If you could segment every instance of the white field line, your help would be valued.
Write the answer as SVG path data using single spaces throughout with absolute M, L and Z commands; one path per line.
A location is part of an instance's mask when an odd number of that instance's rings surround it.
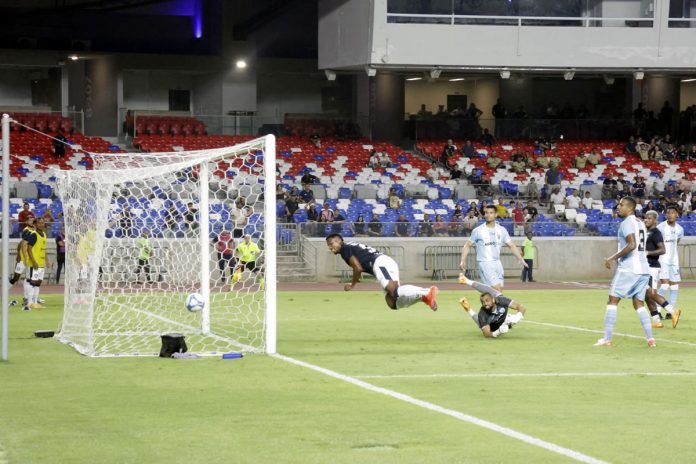
M 556 328 L 585 332 L 604 335 L 604 331 L 602 330 L 590 329 L 581 327 L 566 325 L 542 322 L 532 321 L 525 319 L 524 323 Z M 696 346 L 696 343 L 683 341 L 665 339 L 656 337 L 655 339 L 660 343 L 667 343 L 691 346 Z M 613 335 L 616 336 L 645 340 L 644 336 L 614 332 Z M 668 328 L 663 330 L 669 330 Z
M 8 464 L 9 462 L 9 460 L 5 451 L 5 450 L 1 444 L 0 445 L 0 464 Z
M 392 379 L 447 378 L 519 378 L 574 377 L 636 377 L 640 376 L 653 377 L 685 377 L 696 376 L 696 372 L 603 372 L 558 372 L 556 373 L 491 373 L 469 374 L 444 373 L 422 374 L 364 375 L 355 376 L 359 379 Z
M 354 385 L 360 388 L 396 399 L 425 409 L 452 417 L 461 421 L 485 428 L 531 445 L 536 446 L 580 462 L 602 464 L 606 462 L 581 453 L 543 440 L 488 421 L 425 401 L 410 396 L 396 391 L 376 386 L 353 377 L 347 376 L 325 368 L 279 354 L 271 355 L 277 359 L 321 373 L 328 376 Z

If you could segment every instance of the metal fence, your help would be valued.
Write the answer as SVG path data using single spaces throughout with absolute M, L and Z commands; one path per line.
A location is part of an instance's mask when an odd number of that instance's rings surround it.
M 429 246 L 425 248 L 424 257 L 424 271 L 432 271 L 432 280 L 444 280 L 452 275 L 458 275 L 461 271 L 460 267 L 462 246 Z M 509 251 L 501 251 L 500 258 L 502 264 L 505 272 L 513 276 L 520 276 L 522 268 L 514 255 Z M 467 257 L 466 266 L 466 276 L 475 280 L 479 278 L 475 249 L 472 248 Z M 534 246 L 536 259 L 534 259 L 534 270 L 539 269 L 538 248 Z

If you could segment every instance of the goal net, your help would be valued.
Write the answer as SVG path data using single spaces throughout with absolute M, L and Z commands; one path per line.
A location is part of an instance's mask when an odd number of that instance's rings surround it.
M 232 351 L 275 353 L 275 138 L 268 136 L 227 148 L 163 153 L 118 153 L 93 155 L 94 169 L 87 171 L 60 171 L 56 172 L 58 192 L 63 204 L 66 240 L 66 277 L 63 320 L 58 338 L 85 355 L 94 356 L 155 355 L 159 353 L 162 334 L 182 333 L 190 352 L 201 354 L 217 354 Z M 199 293 L 205 303 L 201 310 L 191 311 L 186 306 L 187 295 Z

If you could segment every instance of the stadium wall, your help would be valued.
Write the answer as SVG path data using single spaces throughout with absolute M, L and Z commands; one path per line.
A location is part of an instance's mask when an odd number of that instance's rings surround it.
M 534 280 L 549 281 L 591 281 L 610 280 L 613 272 L 605 268 L 604 259 L 617 251 L 617 242 L 615 238 L 605 237 L 535 237 L 534 242 L 537 249 L 538 264 L 534 269 Z M 403 282 L 431 280 L 432 272 L 424 269 L 426 246 L 463 246 L 467 238 L 450 239 L 446 238 L 378 238 L 360 237 L 359 241 L 367 245 L 378 246 L 404 247 L 403 260 L 400 264 L 400 277 Z M 336 282 L 341 275 L 341 270 L 347 267 L 341 262 L 337 263 L 341 258 L 331 254 L 326 246 L 324 238 L 313 238 L 308 241 L 317 251 L 317 280 L 321 282 Z M 683 268 L 687 267 L 696 268 L 696 248 L 693 256 L 682 246 L 683 279 L 693 278 L 693 273 Z M 520 279 L 521 266 L 518 271 L 506 270 L 506 277 L 512 280 Z M 681 243 L 691 249 L 696 243 L 696 237 L 685 237 Z M 457 270 L 448 270 L 445 275 L 453 277 L 457 275 Z M 523 240 L 517 237 L 512 240 L 520 247 Z

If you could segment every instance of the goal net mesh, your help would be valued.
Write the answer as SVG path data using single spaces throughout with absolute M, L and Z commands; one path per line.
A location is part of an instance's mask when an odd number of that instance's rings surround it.
M 162 334 L 182 333 L 191 353 L 216 354 L 232 351 L 261 352 L 268 350 L 267 293 L 275 290 L 274 259 L 267 259 L 275 250 L 275 221 L 266 222 L 266 211 L 275 211 L 274 194 L 264 196 L 267 171 L 273 186 L 275 169 L 266 167 L 274 162 L 274 142 L 271 136 L 227 148 L 185 152 L 94 154 L 94 171 L 60 171 L 56 172 L 58 192 L 63 204 L 66 239 L 66 274 L 64 314 L 58 338 L 88 356 L 154 355 L 159 353 Z M 191 292 L 204 296 L 205 308 L 190 312 L 184 302 Z M 274 280 L 267 286 L 266 274 Z

